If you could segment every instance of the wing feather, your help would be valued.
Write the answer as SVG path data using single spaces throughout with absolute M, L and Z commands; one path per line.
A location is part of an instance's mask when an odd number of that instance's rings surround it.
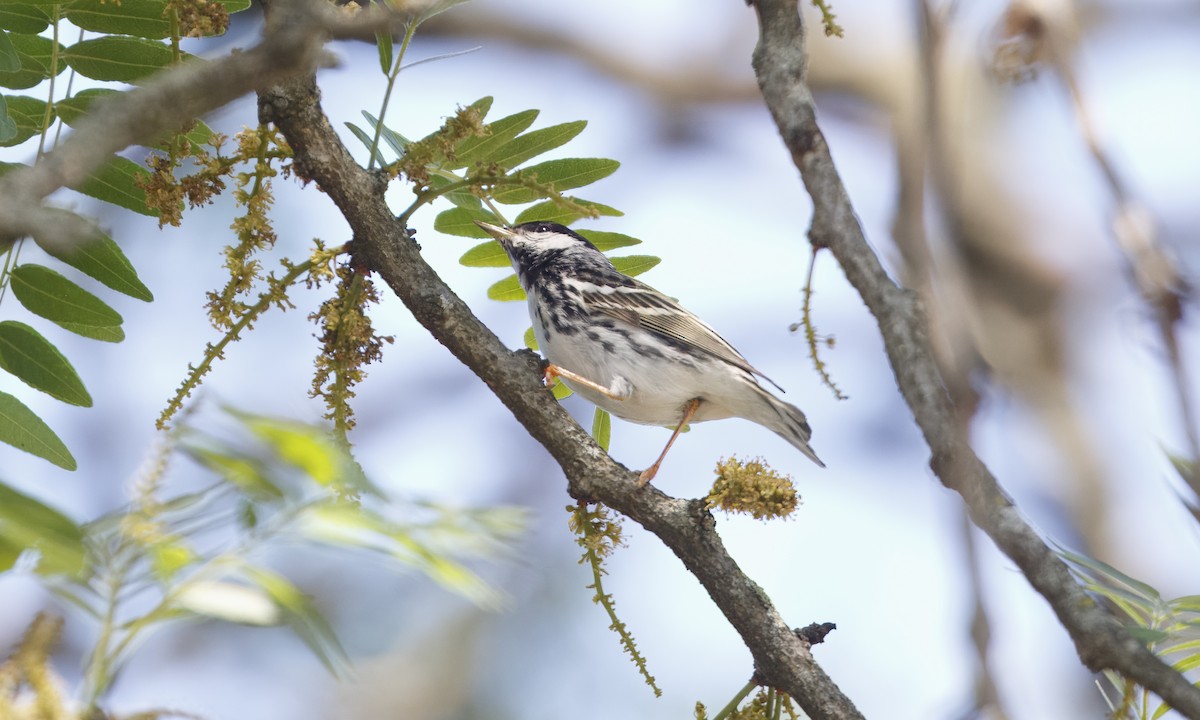
M 580 288 L 583 303 L 588 310 L 608 316 L 620 322 L 638 327 L 690 348 L 707 353 L 747 372 L 760 377 L 783 391 L 775 382 L 756 369 L 709 325 L 671 299 L 637 280 L 626 278 L 623 285 L 609 285 L 602 290 L 596 285 L 588 285 Z

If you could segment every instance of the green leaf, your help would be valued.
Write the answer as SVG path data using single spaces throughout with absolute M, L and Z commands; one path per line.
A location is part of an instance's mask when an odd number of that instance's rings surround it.
M 569 226 L 578 220 L 589 216 L 572 209 L 565 208 L 553 200 L 549 200 L 535 204 L 521 212 L 517 217 L 513 224 L 520 224 L 533 221 L 555 222 L 565 226 Z M 606 205 L 576 198 L 567 198 L 576 204 L 596 211 L 598 216 L 623 216 L 622 212 Z
M 412 142 L 399 133 L 385 126 L 383 126 L 381 136 L 398 157 L 403 155 L 407 146 Z M 368 112 L 364 111 L 362 113 L 367 120 L 370 127 L 374 131 L 379 125 L 378 120 Z
M 651 269 L 660 263 L 661 259 L 655 256 L 637 255 L 619 257 L 611 258 L 614 266 L 617 270 L 630 277 L 634 277 L 643 273 Z
M 0 441 L 44 459 L 61 468 L 72 471 L 77 470 L 77 463 L 66 446 L 59 438 L 35 413 L 13 396 L 0 391 Z
M 559 378 L 555 378 L 554 382 L 550 389 L 555 399 L 560 401 L 572 395 L 573 391 Z
M 504 302 L 526 300 L 526 292 L 521 288 L 517 275 L 513 274 L 489 286 L 486 296 L 490 299 Z
M 596 442 L 607 452 L 609 450 L 611 437 L 611 417 L 608 412 L 596 406 L 595 410 L 591 433 Z
M 480 198 L 472 194 L 469 188 L 460 188 L 441 195 L 456 206 L 472 210 L 480 210 L 483 206 Z M 432 173 L 429 177 L 429 187 L 434 190 L 438 190 L 455 183 L 459 179 Z
M 382 553 L 403 564 L 415 566 L 440 585 L 485 607 L 496 607 L 501 604 L 502 596 L 474 573 L 443 551 L 423 541 L 410 526 L 400 525 L 364 508 L 343 503 L 323 503 L 309 507 L 299 523 L 306 537 L 324 544 L 361 548 Z M 433 529 L 451 533 L 452 529 L 439 522 Z
M 267 444 L 282 461 L 302 471 L 321 486 L 340 488 L 382 496 L 382 491 L 370 482 L 343 446 L 339 444 L 326 428 L 315 425 L 227 409 L 231 414 L 238 419 L 260 440 Z
M 37 35 L 13 34 L 9 36 L 20 60 L 20 69 L 13 72 L 0 72 L 0 86 L 15 89 L 26 89 L 34 87 L 50 76 L 50 68 L 53 63 L 54 44 L 52 40 Z M 57 63 L 56 74 L 66 70 L 66 65 L 61 61 Z
M 599 250 L 606 252 L 615 249 L 641 244 L 641 240 L 625 234 L 614 232 L 590 230 L 578 230 L 577 232 L 595 245 Z
M 121 0 L 117 2 L 110 0 L 76 0 L 65 6 L 65 18 L 81 29 L 108 34 L 130 35 L 142 38 L 161 39 L 169 37 L 171 28 L 165 12 L 166 4 L 165 0 Z
M 0 72 L 15 72 L 19 70 L 21 66 L 20 57 L 7 32 L 0 30 Z
M 418 25 L 441 13 L 446 11 L 460 4 L 467 2 L 469 0 L 437 0 L 427 6 L 421 11 L 416 20 Z
M 469 267 L 512 267 L 508 256 L 498 242 L 494 240 L 475 246 L 462 255 L 459 261 L 462 265 Z
M 394 58 L 393 51 L 393 39 L 390 32 L 376 31 L 376 41 L 381 70 L 384 76 L 389 76 Z
M 153 295 L 141 281 L 132 265 L 115 241 L 106 235 L 100 235 L 97 239 L 71 249 L 39 244 L 48 254 L 86 274 L 110 288 L 133 298 L 148 302 L 153 301 Z
M 374 141 L 373 137 L 361 128 L 349 122 L 344 122 L 348 128 L 363 145 L 369 153 Z M 376 148 L 374 162 L 378 165 L 383 165 L 388 164 L 380 148 Z
M 538 110 L 531 109 L 508 116 L 486 125 L 484 135 L 465 138 L 455 145 L 455 160 L 445 163 L 446 169 L 455 169 L 474 166 L 476 162 L 481 161 L 497 149 L 506 144 L 531 125 L 539 114 Z
M 91 407 L 92 400 L 75 370 L 58 349 L 33 328 L 16 321 L 2 321 L 0 325 L 0 369 L 4 369 L 27 384 L 64 402 L 84 407 Z
M 473 238 L 488 238 L 487 233 L 475 224 L 475 219 L 496 224 L 500 223 L 499 219 L 488 210 L 456 207 L 442 212 L 435 218 L 434 229 L 445 234 Z
M 1086 570 L 1093 577 L 1102 579 L 1120 589 L 1125 589 L 1139 599 L 1156 603 L 1161 601 L 1161 594 L 1151 586 L 1135 579 L 1121 572 L 1107 564 L 1088 556 L 1062 549 L 1058 553 L 1070 563 Z
M 536 352 L 539 348 L 533 328 L 531 327 L 524 332 L 523 340 L 526 347 Z
M 231 14 L 244 11 L 248 9 L 252 6 L 252 0 L 219 0 L 220 4 L 224 5 L 227 11 Z
M 590 184 L 610 175 L 618 169 L 620 163 L 614 160 L 598 158 L 568 158 L 544 162 L 521 170 L 509 176 L 534 181 L 539 185 L 558 193 Z M 496 187 L 492 195 L 493 200 L 507 204 L 518 204 L 531 202 L 548 196 L 547 190 L 520 186 L 502 185 Z
M 535 157 L 565 144 L 578 135 L 587 125 L 586 121 L 581 120 L 547 127 L 530 132 L 515 138 L 497 148 L 491 154 L 481 159 L 485 163 L 494 163 L 507 170 L 515 167 Z
M 69 330 L 83 336 L 109 342 L 119 342 L 124 339 L 121 315 L 97 297 L 52 269 L 37 264 L 22 264 L 13 270 L 10 276 L 11 287 L 15 296 L 28 310 Z
M 272 596 L 264 589 L 226 581 L 194 580 L 181 584 L 173 598 L 175 606 L 190 613 L 237 623 L 262 626 L 276 625 L 283 620 L 284 614 Z
M 5 144 L 17 136 L 18 132 L 18 127 L 16 122 L 9 116 L 7 103 L 3 95 L 0 95 L 0 144 Z
M 79 526 L 64 514 L 27 495 L 23 494 L 0 482 L 0 537 L 16 547 L 36 549 L 40 554 L 36 572 L 45 575 L 67 574 L 77 576 L 83 573 L 86 565 L 86 556 L 83 533 Z
M 0 28 L 16 33 L 28 35 L 38 35 L 49 27 L 50 19 L 43 7 L 32 5 L 0 3 Z
M 284 613 L 285 621 L 318 658 L 331 674 L 343 675 L 350 665 L 345 652 L 332 628 L 309 598 L 283 576 L 264 568 L 246 567 L 243 571 L 247 578 L 265 591 Z
M 22 143 L 30 138 L 40 134 L 44 128 L 54 121 L 55 116 L 52 109 L 47 119 L 46 113 L 47 105 L 43 100 L 26 96 L 4 96 L 4 102 L 7 106 L 8 115 L 14 124 L 16 132 L 12 138 L 0 143 L 0 146 L 14 146 Z
M 68 126 L 75 127 L 78 120 L 90 110 L 94 101 L 101 97 L 121 94 L 118 90 L 107 88 L 92 88 L 80 91 L 71 97 L 60 100 L 55 103 L 55 109 L 59 116 Z
M 181 445 L 181 449 L 196 462 L 228 481 L 244 494 L 260 502 L 264 502 L 284 498 L 284 491 L 271 480 L 263 463 L 254 458 L 232 455 L 200 446 L 188 442 Z
M 171 64 L 175 58 L 171 48 L 160 42 L 139 38 L 120 36 L 107 36 L 80 42 L 66 49 L 63 54 L 63 60 L 79 74 L 92 79 L 106 81 L 133 82 L 144 78 Z
M 144 191 L 135 183 L 135 179 L 148 177 L 149 173 L 147 169 L 132 161 L 122 157 L 116 157 L 90 177 L 76 190 L 89 196 L 147 216 L 157 217 L 157 213 L 149 208 L 146 204 Z

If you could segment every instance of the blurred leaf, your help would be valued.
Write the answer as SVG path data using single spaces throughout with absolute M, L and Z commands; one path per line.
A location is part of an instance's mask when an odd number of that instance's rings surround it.
M 118 342 L 124 339 L 121 315 L 98 298 L 55 271 L 40 265 L 26 263 L 15 268 L 10 275 L 11 288 L 16 298 L 30 311 L 82 336 L 110 342 Z
M 547 200 L 531 206 L 520 213 L 514 222 L 515 225 L 534 221 L 553 222 L 568 226 L 587 216 L 574 210 L 563 208 L 553 200 Z M 575 204 L 595 210 L 599 216 L 623 216 L 622 212 L 604 204 L 576 198 L 567 198 Z
M 469 0 L 436 0 L 421 11 L 416 21 L 418 24 L 422 23 L 439 14 Z
M 490 286 L 487 291 L 487 297 L 490 299 L 505 302 L 525 300 L 526 296 L 525 292 L 521 287 L 518 279 L 516 275 L 512 274 Z
M 487 162 L 488 156 L 510 141 L 534 122 L 540 111 L 531 109 L 502 118 L 485 126 L 485 134 L 466 138 L 458 142 L 455 147 L 455 159 L 446 162 L 445 167 L 450 170 L 474 166 L 478 162 Z
M 136 184 L 135 179 L 145 180 L 149 175 L 148 170 L 134 162 L 122 157 L 115 157 L 86 180 L 76 190 L 89 196 L 147 216 L 157 217 L 157 213 L 146 204 L 144 191 Z
M 578 135 L 587 125 L 586 121 L 581 120 L 547 127 L 527 133 L 506 142 L 481 160 L 485 163 L 494 163 L 507 171 L 535 157 L 565 144 Z
M 1072 564 L 1089 572 L 1092 576 L 1103 579 L 1107 582 L 1113 584 L 1118 588 L 1127 590 L 1135 597 L 1151 602 L 1156 603 L 1161 600 L 1161 595 L 1154 588 L 1123 573 L 1103 562 L 1087 556 L 1060 548 L 1059 554 Z
M 14 72 L 20 69 L 21 64 L 19 55 L 7 32 L 0 28 L 0 72 Z
M 277 625 L 284 620 L 284 614 L 270 590 L 224 581 L 209 581 L 200 580 L 185 583 L 175 595 L 174 605 L 195 614 L 237 623 L 261 626 Z
M 326 503 L 312 506 L 304 522 L 309 536 L 327 543 L 368 549 L 385 554 L 405 565 L 415 567 L 443 587 L 484 607 L 493 608 L 502 604 L 503 596 L 446 552 L 439 552 L 418 538 L 416 529 L 393 523 L 380 515 L 364 508 L 343 503 Z
M 610 448 L 611 432 L 611 415 L 600 407 L 596 407 L 594 413 L 593 423 L 591 432 L 592 436 L 601 447 L 607 452 Z
M 16 33 L 33 36 L 41 33 L 49 27 L 49 17 L 43 7 L 31 5 L 0 3 L 0 28 Z
M 224 5 L 227 11 L 231 14 L 244 11 L 252 7 L 252 0 L 219 0 L 220 4 Z
M 134 82 L 145 78 L 174 62 L 174 55 L 171 48 L 161 42 L 132 37 L 110 35 L 80 42 L 63 51 L 62 60 L 80 75 L 91 79 L 105 81 Z
M 58 114 L 68 126 L 75 127 L 77 122 L 90 110 L 91 106 L 98 98 L 122 94 L 121 92 L 110 88 L 90 88 L 78 92 L 70 97 L 61 99 L 55 103 L 55 109 Z
M 7 147 L 18 145 L 33 137 L 39 135 L 56 118 L 52 109 L 47 119 L 46 115 L 47 105 L 43 100 L 30 97 L 10 95 L 4 97 L 4 103 L 7 107 L 8 114 L 15 126 L 15 134 L 0 144 Z
M 247 578 L 263 589 L 283 612 L 285 621 L 318 658 L 332 675 L 341 676 L 349 669 L 349 661 L 332 628 L 309 598 L 283 576 L 264 568 L 246 567 L 243 571 Z
M 483 208 L 481 199 L 470 192 L 469 188 L 463 187 L 443 194 L 442 196 L 456 206 L 470 210 L 477 211 Z M 437 174 L 431 174 L 429 178 L 429 187 L 434 190 L 438 190 L 459 181 Z
M 1158 630 L 1142 626 L 1134 625 L 1127 625 L 1126 628 L 1130 635 L 1139 641 L 1148 646 L 1165 639 L 1169 637 L 1168 633 Z
M 175 578 L 181 570 L 193 564 L 199 559 L 196 553 L 180 536 L 169 536 L 153 543 L 149 549 L 151 567 L 156 577 L 163 582 L 168 582 Z
M 509 177 L 533 179 L 540 185 L 551 188 L 558 193 L 590 184 L 610 175 L 619 168 L 620 163 L 614 160 L 597 158 L 567 158 L 544 162 L 516 172 Z M 503 185 L 497 187 L 493 192 L 492 197 L 494 201 L 507 204 L 518 204 L 532 202 L 547 196 L 544 191 L 522 186 Z
M 359 127 L 349 122 L 345 122 L 346 126 L 365 148 L 369 153 L 373 143 L 373 137 L 368 133 Z M 374 156 L 374 162 L 378 165 L 386 165 L 387 161 L 384 157 L 380 148 L 376 148 Z
M 0 391 L 0 441 L 44 459 L 61 468 L 72 471 L 77 470 L 77 463 L 65 445 L 51 429 L 31 410 L 13 396 Z
M 531 327 L 525 331 L 523 340 L 526 347 L 536 352 L 539 348 L 533 328 Z
M 35 499 L 17 491 L 0 482 L 0 538 L 15 547 L 35 549 L 41 554 L 36 571 L 43 575 L 67 574 L 78 577 L 86 568 L 86 556 L 82 529 L 67 516 Z
M 398 157 L 403 155 L 407 147 L 411 142 L 401 134 L 385 126 L 381 130 L 381 137 L 389 146 Z M 379 125 L 378 120 L 368 112 L 364 111 L 362 112 L 373 132 Z
M 151 39 L 163 39 L 170 35 L 170 23 L 165 14 L 167 3 L 163 0 L 121 0 L 117 2 L 110 0 L 75 0 L 64 6 L 65 18 L 81 29 L 100 33 L 128 35 Z
M 0 144 L 7 144 L 18 136 L 18 127 L 16 122 L 9 116 L 7 104 L 4 96 L 0 94 Z
M 500 220 L 492 212 L 482 209 L 477 210 L 461 207 L 455 207 L 439 213 L 435 218 L 434 227 L 437 231 L 445 234 L 473 238 L 490 238 L 487 233 L 475 224 L 476 219 L 495 224 L 500 224 Z
M 552 395 L 555 399 L 560 401 L 574 394 L 572 389 L 565 384 L 561 379 L 555 377 L 554 384 L 550 387 Z
M 587 239 L 600 250 L 606 252 L 615 249 L 641 244 L 641 240 L 622 233 L 592 230 L 577 230 L 579 234 Z
M 92 400 L 74 368 L 58 349 L 33 328 L 17 321 L 2 321 L 0 325 L 0 367 L 17 377 L 32 387 L 70 404 L 86 407 L 92 406 Z
M 200 464 L 228 481 L 249 497 L 262 501 L 270 501 L 284 497 L 284 491 L 268 477 L 268 472 L 261 462 L 242 456 L 236 456 L 187 442 L 180 445 L 181 450 Z
M 386 32 L 376 31 L 376 42 L 381 69 L 383 76 L 389 76 L 394 58 L 393 51 L 393 39 L 390 32 Z
M 383 495 L 382 491 L 369 481 L 347 451 L 325 427 L 288 420 L 252 414 L 229 409 L 230 413 L 239 420 L 258 438 L 269 446 L 282 461 L 302 471 L 320 485 L 328 487 L 347 488 L 357 492 L 363 492 L 379 497 Z
M 149 302 L 153 300 L 153 296 L 149 289 L 142 283 L 132 265 L 115 241 L 106 235 L 101 235 L 95 240 L 68 250 L 39 243 L 43 250 L 53 257 L 73 267 L 116 291 L 139 300 Z
M 661 262 L 660 258 L 654 256 L 638 255 L 630 255 L 632 256 L 617 257 L 611 258 L 614 266 L 618 271 L 630 277 L 634 277 L 638 275 L 642 274 L 656 266 Z
M 473 247 L 461 256 L 459 263 L 468 267 L 511 267 L 511 262 L 501 246 L 493 240 Z
M 16 89 L 26 89 L 35 87 L 50 76 L 50 70 L 53 60 L 55 44 L 52 40 L 33 34 L 20 34 L 14 33 L 9 35 L 9 39 L 15 49 L 20 60 L 20 69 L 13 72 L 0 72 L 0 87 Z M 59 74 L 66 69 L 65 63 L 59 62 L 56 69 Z

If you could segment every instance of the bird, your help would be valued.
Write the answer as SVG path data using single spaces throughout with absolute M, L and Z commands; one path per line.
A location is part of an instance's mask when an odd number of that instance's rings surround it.
M 740 417 L 772 430 L 821 467 L 826 467 L 810 446 L 811 429 L 802 410 L 772 394 L 758 379 L 784 390 L 755 368 L 708 324 L 663 293 L 618 271 L 609 259 L 587 239 L 557 222 L 533 221 L 509 227 L 478 220 L 476 224 L 499 243 L 507 255 L 525 292 L 535 338 L 546 361 L 544 381 L 549 385 L 557 377 L 578 394 L 610 413 L 629 422 L 675 428 L 657 461 L 639 474 L 638 487 L 651 482 L 683 428 L 690 423 Z

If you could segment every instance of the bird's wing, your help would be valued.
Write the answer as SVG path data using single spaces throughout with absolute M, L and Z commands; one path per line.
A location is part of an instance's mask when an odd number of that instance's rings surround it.
M 720 336 L 713 328 L 670 298 L 645 284 L 633 279 L 625 278 L 625 284 L 608 286 L 601 289 L 594 285 L 581 289 L 582 298 L 587 309 L 657 334 L 670 341 L 707 353 L 736 367 L 763 378 L 783 392 L 778 384 L 753 367 L 737 350 Z

